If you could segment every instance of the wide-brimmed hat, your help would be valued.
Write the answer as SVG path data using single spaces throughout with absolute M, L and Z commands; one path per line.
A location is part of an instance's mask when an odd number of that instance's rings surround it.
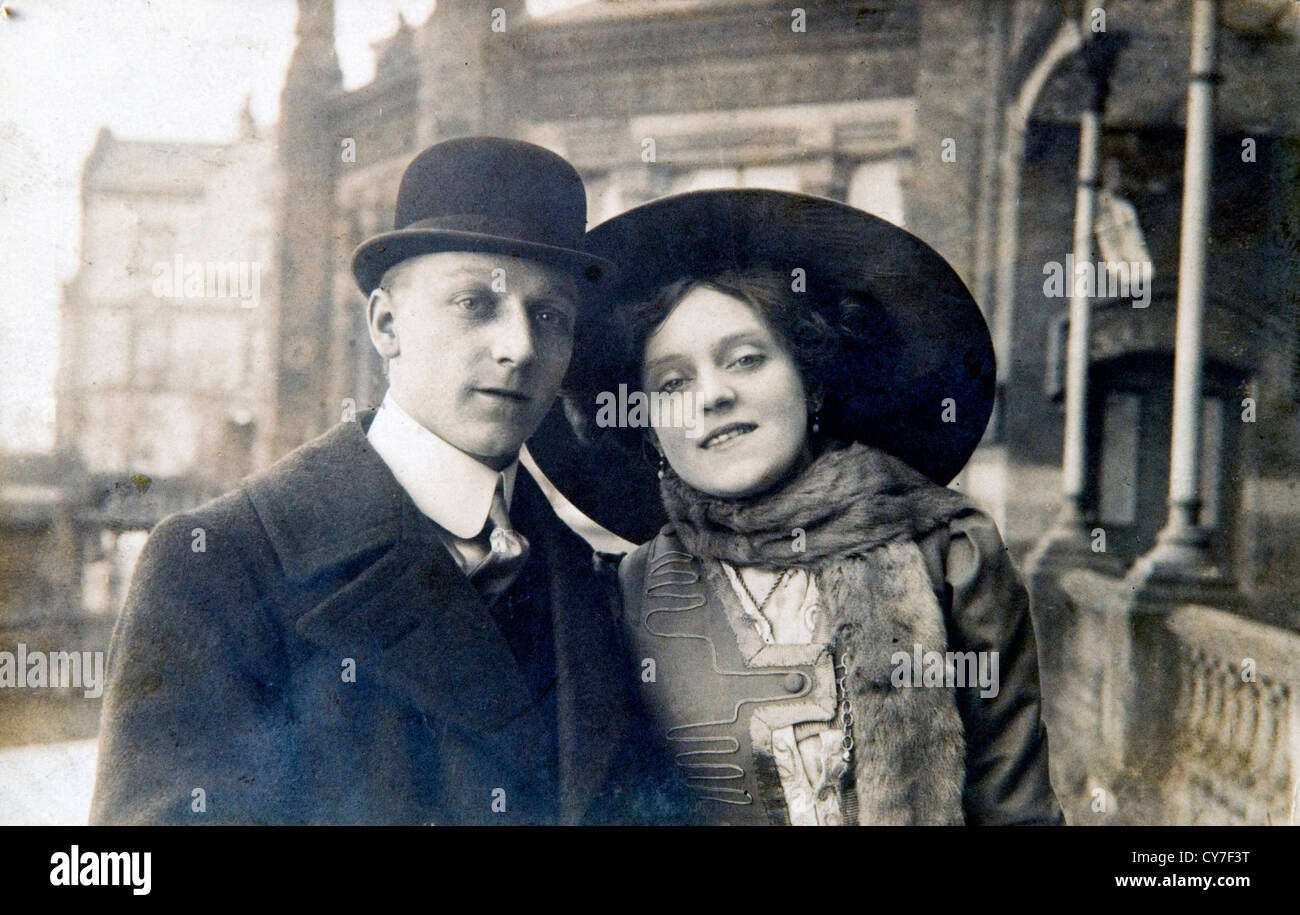
M 440 142 L 418 154 L 405 171 L 398 191 L 393 230 L 373 236 L 356 248 L 352 260 L 353 273 L 363 293 L 368 295 L 378 286 L 385 271 L 402 260 L 422 254 L 443 251 L 482 251 L 515 256 L 570 269 L 594 289 L 611 282 L 616 268 L 606 259 L 580 249 L 586 228 L 586 195 L 581 177 L 566 160 L 542 147 L 520 141 L 495 137 L 465 137 Z
M 963 468 L 981 439 L 993 409 L 995 389 L 995 358 L 989 329 L 974 298 L 946 260 L 926 243 L 890 222 L 832 199 L 778 191 L 748 189 L 693 192 L 654 200 L 603 223 L 588 233 L 585 250 L 615 262 L 620 272 L 613 308 L 643 299 L 677 279 L 762 267 L 804 283 L 807 294 L 794 296 L 842 329 L 845 342 L 835 388 L 826 390 L 819 423 L 824 434 L 843 441 L 861 441 L 891 453 L 944 486 Z M 598 467 L 577 459 L 578 449 L 551 423 L 530 449 L 543 471 L 578 508 L 612 531 L 637 542 L 647 539 L 664 520 L 663 510 L 634 495 L 644 490 L 657 494 L 653 469 L 634 457 L 617 464 L 612 452 L 601 455 Z M 857 307 L 840 308 L 846 296 L 853 296 Z

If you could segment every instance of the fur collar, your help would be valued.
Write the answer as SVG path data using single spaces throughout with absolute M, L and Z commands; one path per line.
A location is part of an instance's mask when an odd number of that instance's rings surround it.
M 746 500 L 712 497 L 689 486 L 668 469 L 660 485 L 664 504 L 676 532 L 691 553 L 746 566 L 815 568 L 829 560 L 862 554 L 884 543 L 905 539 L 916 539 L 946 523 L 968 504 L 962 494 L 938 485 L 890 454 L 860 443 L 846 445 L 832 442 L 802 471 L 778 489 Z
M 965 773 L 965 737 L 953 687 L 894 686 L 895 653 L 912 653 L 917 644 L 924 653 L 947 650 L 944 618 L 919 547 L 911 540 L 886 544 L 863 555 L 831 563 L 817 573 L 818 584 L 835 626 L 833 646 L 847 657 L 847 686 L 852 708 L 853 754 L 859 822 L 865 825 L 959 825 L 963 822 L 962 803 Z

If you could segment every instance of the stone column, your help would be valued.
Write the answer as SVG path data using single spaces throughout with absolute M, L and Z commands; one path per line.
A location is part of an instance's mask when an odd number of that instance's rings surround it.
M 1228 573 L 1213 565 L 1208 552 L 1209 532 L 1198 525 L 1203 354 L 1202 340 L 1206 257 L 1209 228 L 1209 200 L 1213 153 L 1215 91 L 1218 80 L 1217 30 L 1218 0 L 1195 0 L 1189 82 L 1175 348 L 1169 515 L 1153 549 L 1136 563 L 1130 575 L 1139 583 L 1197 583 L 1218 586 L 1230 585 Z
M 979 191 L 975 216 L 974 291 L 977 302 L 987 317 L 994 313 L 995 232 L 998 196 L 999 156 L 1002 141 L 1004 84 L 1011 5 L 997 0 L 985 0 L 987 68 L 980 156 Z
M 1078 270 L 1093 270 L 1095 206 L 1098 187 L 1102 118 L 1110 89 L 1110 72 L 1124 38 L 1103 32 L 1092 34 L 1080 49 L 1090 80 L 1091 91 L 1087 108 L 1081 116 L 1075 214 L 1071 257 L 1073 268 L 1067 271 L 1069 323 L 1067 352 L 1061 510 L 1054 525 L 1036 547 L 1030 561 L 1034 569 L 1049 559 L 1058 566 L 1084 564 L 1103 567 L 1117 574 L 1121 571 L 1119 563 L 1104 553 L 1093 552 L 1086 501 L 1088 470 L 1087 454 L 1090 339 L 1092 298 L 1078 280 Z
M 1092 299 L 1078 279 L 1077 272 L 1081 266 L 1089 270 L 1093 257 L 1093 232 L 1101 126 L 1101 111 L 1092 108 L 1081 117 L 1074 234 L 1072 248 L 1075 275 L 1067 277 L 1069 322 L 1068 326 L 1063 457 L 1063 502 L 1057 524 L 1057 533 L 1087 540 L 1085 516 L 1085 493 L 1087 478 L 1086 436 L 1089 374 L 1089 353 Z

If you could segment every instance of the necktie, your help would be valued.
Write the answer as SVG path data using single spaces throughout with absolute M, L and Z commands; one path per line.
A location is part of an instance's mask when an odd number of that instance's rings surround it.
M 511 528 L 504 497 L 504 478 L 499 476 L 488 518 L 482 531 L 474 541 L 483 557 L 469 574 L 469 578 L 489 605 L 508 590 L 528 558 L 529 544 L 523 536 Z

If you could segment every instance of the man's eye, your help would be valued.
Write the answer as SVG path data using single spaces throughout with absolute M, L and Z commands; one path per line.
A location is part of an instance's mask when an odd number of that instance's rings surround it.
M 463 295 L 455 297 L 452 301 L 452 305 L 467 311 L 475 311 L 480 309 L 483 303 L 479 298 L 469 295 Z
M 540 323 L 559 329 L 567 329 L 571 323 L 569 315 L 562 311 L 555 309 L 542 309 L 535 313 L 536 320 Z
M 681 390 L 686 385 L 686 379 L 678 377 L 667 379 L 661 382 L 659 386 L 660 392 L 670 393 Z

